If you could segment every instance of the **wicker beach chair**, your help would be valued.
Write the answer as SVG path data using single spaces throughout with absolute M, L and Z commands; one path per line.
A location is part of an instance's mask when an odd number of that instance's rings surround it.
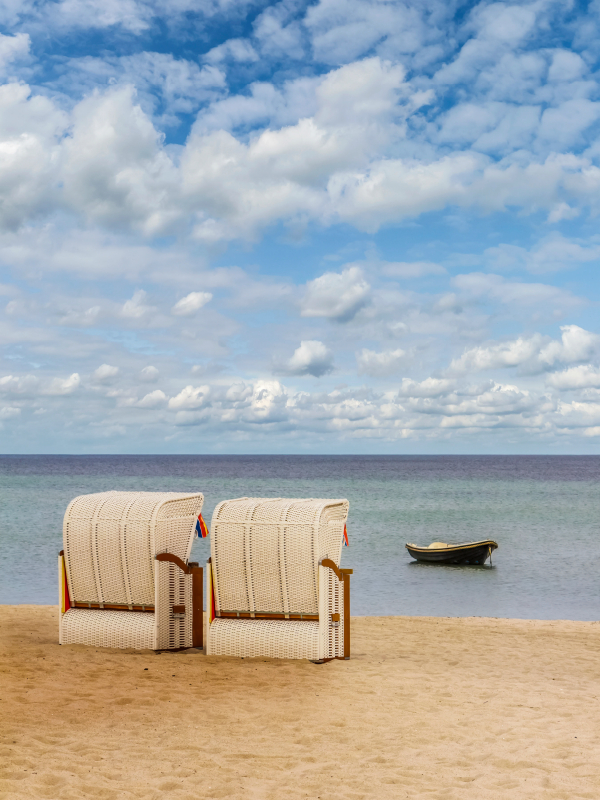
M 220 503 L 213 513 L 211 533 L 211 557 L 207 566 L 208 620 L 207 653 L 214 655 L 300 659 L 304 658 L 319 662 L 350 656 L 350 569 L 339 569 L 341 551 L 349 505 L 348 500 L 241 498 Z
M 196 527 L 204 499 L 202 494 L 113 491 L 79 496 L 70 503 L 64 516 L 63 535 L 64 550 L 59 554 L 59 644 L 81 644 L 105 647 L 161 650 L 203 646 L 203 568 L 188 562 Z

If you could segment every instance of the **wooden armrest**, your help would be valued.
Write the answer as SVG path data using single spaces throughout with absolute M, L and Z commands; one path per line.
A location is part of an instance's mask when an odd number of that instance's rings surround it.
M 194 569 L 198 569 L 198 563 L 194 562 L 191 564 L 187 564 L 178 557 L 172 554 L 174 553 L 159 553 L 158 555 L 153 557 L 158 561 L 169 561 L 183 571 L 186 575 L 190 575 Z
M 325 558 L 320 561 L 320 565 L 329 568 L 333 570 L 337 577 L 339 581 L 343 581 L 343 575 L 341 570 L 337 566 L 331 559 Z

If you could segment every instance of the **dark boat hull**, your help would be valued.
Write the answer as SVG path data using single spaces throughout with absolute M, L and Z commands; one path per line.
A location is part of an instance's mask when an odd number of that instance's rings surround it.
M 423 548 L 407 544 L 406 547 L 410 555 L 417 560 L 422 562 L 444 564 L 474 564 L 483 565 L 494 550 L 498 547 L 497 543 L 491 540 L 487 540 L 473 543 L 469 543 L 437 549 Z

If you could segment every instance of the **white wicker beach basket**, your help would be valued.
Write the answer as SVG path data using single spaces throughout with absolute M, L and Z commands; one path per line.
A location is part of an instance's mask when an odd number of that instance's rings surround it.
M 162 649 L 192 646 L 192 577 L 174 563 L 154 560 L 158 554 L 169 553 L 187 566 L 195 531 L 196 520 L 201 511 L 204 499 L 202 493 L 142 492 L 113 491 L 79 496 L 70 503 L 64 517 L 63 533 L 64 555 L 59 558 L 59 576 L 62 581 L 59 638 L 61 644 L 77 643 L 98 646 Z
M 214 511 L 211 528 L 211 559 L 208 569 L 208 606 L 209 610 L 208 653 L 246 657 L 307 658 L 317 660 L 346 657 L 345 640 L 349 651 L 349 621 L 344 606 L 344 581 L 339 578 L 340 557 L 349 505 L 347 500 L 238 498 L 220 503 Z M 331 562 L 334 568 L 323 566 L 322 561 Z M 347 580 L 351 570 L 345 570 Z

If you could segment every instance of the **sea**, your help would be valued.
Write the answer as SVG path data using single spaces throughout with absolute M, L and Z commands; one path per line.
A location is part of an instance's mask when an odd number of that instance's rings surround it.
M 541 619 L 600 620 L 600 456 L 322 456 L 292 455 L 106 456 L 0 455 L 0 604 L 55 604 L 57 600 L 57 555 L 62 546 L 62 519 L 69 500 L 80 494 L 110 490 L 201 491 L 206 495 L 203 515 L 209 526 L 216 502 L 241 496 L 347 498 L 351 504 L 348 523 L 349 547 L 343 548 L 342 566 L 353 568 L 351 599 L 352 615 L 471 616 Z M 405 542 L 427 545 L 434 541 L 458 542 L 489 538 L 498 542 L 491 566 L 442 566 L 417 563 L 406 553 Z M 210 554 L 210 539 L 196 539 L 191 560 L 204 562 Z

